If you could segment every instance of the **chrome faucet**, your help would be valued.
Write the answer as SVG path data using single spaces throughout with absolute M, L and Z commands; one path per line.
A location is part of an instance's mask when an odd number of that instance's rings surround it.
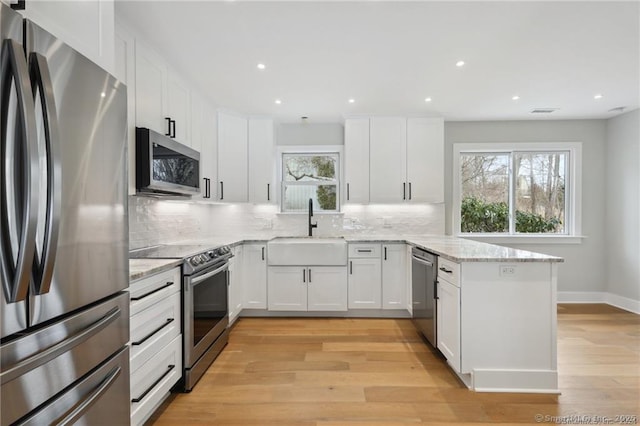
M 310 237 L 314 235 L 312 233 L 313 229 L 318 227 L 317 222 L 314 224 L 312 224 L 311 219 L 313 216 L 313 201 L 310 197 L 309 201 L 308 218 L 308 236 Z

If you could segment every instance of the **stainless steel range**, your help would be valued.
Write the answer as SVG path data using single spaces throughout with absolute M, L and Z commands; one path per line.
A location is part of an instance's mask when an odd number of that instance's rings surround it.
M 130 258 L 154 258 L 183 259 L 182 271 L 183 331 L 184 365 L 183 375 L 184 391 L 190 391 L 222 350 L 228 341 L 228 260 L 233 256 L 228 246 L 213 248 L 206 246 L 163 245 L 135 251 L 130 253 Z

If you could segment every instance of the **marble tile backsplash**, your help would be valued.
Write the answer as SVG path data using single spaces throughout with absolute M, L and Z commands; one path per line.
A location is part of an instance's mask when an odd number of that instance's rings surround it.
M 256 237 L 289 236 L 306 236 L 308 231 L 307 224 L 308 218 L 306 214 L 279 214 L 277 205 L 231 204 L 222 204 L 158 199 L 149 197 L 131 196 L 129 202 L 130 248 L 134 249 L 158 244 L 192 242 L 239 235 Z M 420 235 L 427 234 L 444 235 L 445 215 L 444 204 L 421 204 L 419 205 L 345 205 L 341 214 L 315 214 L 312 221 L 319 226 L 313 231 L 316 236 L 366 235 Z

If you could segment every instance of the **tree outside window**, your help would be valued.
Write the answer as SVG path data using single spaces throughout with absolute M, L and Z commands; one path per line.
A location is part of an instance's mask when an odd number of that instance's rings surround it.
M 313 200 L 314 208 L 318 211 L 338 211 L 338 189 L 339 185 L 338 174 L 338 153 L 322 154 L 315 153 L 295 154 L 283 154 L 282 212 L 300 212 L 307 211 L 309 198 Z
M 567 234 L 567 211 L 566 183 L 568 152 L 560 151 L 546 152 L 460 153 L 460 178 L 461 190 L 460 219 L 461 233 L 544 233 Z

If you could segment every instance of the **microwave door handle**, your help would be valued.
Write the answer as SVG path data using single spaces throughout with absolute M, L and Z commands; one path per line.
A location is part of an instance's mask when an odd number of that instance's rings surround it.
M 30 58 L 32 81 L 32 87 L 34 94 L 39 93 L 40 97 L 34 101 L 41 103 L 43 114 L 46 148 L 47 172 L 46 218 L 42 250 L 40 258 L 36 255 L 34 261 L 36 294 L 41 295 L 49 292 L 52 280 L 55 261 L 57 253 L 61 212 L 61 161 L 57 113 L 54 98 L 52 81 L 47 61 L 43 55 L 36 53 L 31 53 Z
M 26 299 L 30 281 L 30 276 L 35 246 L 35 237 L 37 221 L 37 190 L 39 183 L 37 141 L 33 96 L 29 80 L 28 69 L 22 46 L 13 39 L 5 39 L 2 43 L 0 58 L 0 101 L 2 105 L 2 122 L 6 124 L 10 93 L 6 90 L 11 87 L 10 82 L 12 78 L 16 88 L 17 119 L 21 130 L 10 136 L 4 124 L 0 135 L 4 149 L 3 155 L 16 157 L 18 146 L 15 137 L 19 133 L 23 139 L 24 155 L 20 155 L 23 173 L 19 178 L 24 184 L 20 191 L 12 184 L 18 176 L 11 176 L 6 167 L 9 163 L 8 158 L 3 158 L 0 167 L 0 195 L 2 199 L 0 206 L 0 271 L 6 302 L 13 303 Z M 17 219 L 15 224 L 10 223 L 10 209 L 15 210 L 11 213 Z M 18 247 L 15 255 L 12 247 Z M 12 236 L 17 237 L 17 241 L 12 241 Z

